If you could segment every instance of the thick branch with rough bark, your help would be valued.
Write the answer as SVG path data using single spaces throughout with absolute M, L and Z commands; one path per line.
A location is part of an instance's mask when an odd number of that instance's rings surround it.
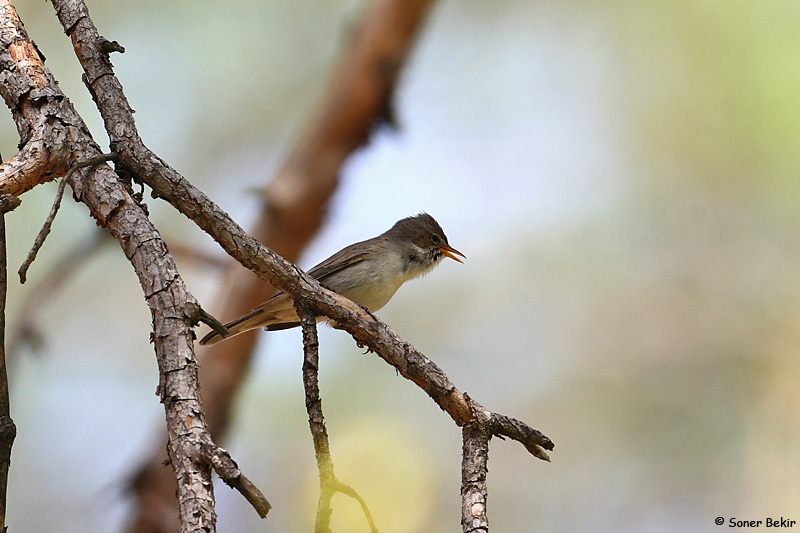
M 75 198 L 88 206 L 93 217 L 115 237 L 134 268 L 153 318 L 153 341 L 160 371 L 159 392 L 166 411 L 169 456 L 178 485 L 183 531 L 213 531 L 216 519 L 211 478 L 212 458 L 227 465 L 233 462 L 212 443 L 206 427 L 197 379 L 197 365 L 193 348 L 193 320 L 183 312 L 187 305 L 197 305 L 183 282 L 165 244 L 142 208 L 130 194 L 114 171 L 103 163 L 72 173 L 68 180 Z M 27 151 L 36 154 L 38 166 L 30 167 L 23 176 L 16 165 L 4 165 L 0 170 L 0 192 L 13 191 L 17 194 L 53 176 L 67 173 L 67 169 L 102 155 L 83 122 L 57 85 L 24 30 L 9 0 L 0 0 L 0 73 L 2 94 L 17 123 L 21 139 L 21 154 Z M 258 511 L 264 513 L 268 505 L 261 504 Z
M 3 0 L 0 5 L 0 93 L 12 112 L 20 137 L 20 151 L 11 159 L 0 166 L 0 194 L 19 196 L 37 185 L 51 180 L 66 173 L 74 160 L 75 152 L 85 153 L 94 149 L 97 156 L 101 153 L 88 135 L 88 131 L 56 84 L 52 75 L 45 67 L 41 56 L 33 43 L 28 37 L 13 7 L 8 0 Z M 108 210 L 98 206 L 98 210 L 104 220 Z

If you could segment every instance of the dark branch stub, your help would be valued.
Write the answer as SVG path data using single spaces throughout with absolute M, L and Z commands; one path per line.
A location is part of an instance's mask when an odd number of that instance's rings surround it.
M 187 302 L 184 306 L 184 313 L 192 322 L 193 327 L 199 323 L 204 323 L 210 327 L 216 332 L 224 336 L 228 334 L 227 328 L 217 319 L 212 315 L 206 311 L 199 305 L 193 302 Z
M 227 451 L 211 442 L 207 442 L 202 447 L 203 454 L 207 461 L 214 469 L 223 481 L 230 487 L 235 489 L 240 492 L 253 507 L 262 519 L 266 517 L 271 508 L 271 504 L 263 494 L 241 471 L 236 463 Z
M 533 455 L 538 458 L 545 461 L 550 462 L 549 456 L 544 450 L 552 451 L 556 445 L 545 435 L 539 431 L 516 419 L 503 415 L 492 413 L 490 424 L 490 428 L 493 435 L 501 438 L 506 437 L 510 438 L 519 442 Z
M 16 196 L 12 194 L 2 194 L 0 197 L 0 216 L 13 210 L 21 204 L 21 200 Z
M 467 393 L 463 393 L 473 415 L 473 420 L 484 426 L 491 436 L 496 436 L 502 438 L 506 437 L 519 442 L 533 455 L 542 460 L 550 462 L 549 457 L 545 450 L 552 451 L 555 445 L 546 435 L 522 422 L 514 418 L 489 411 L 476 401 L 471 398 Z
M 112 52 L 125 53 L 125 48 L 121 44 L 116 41 L 111 41 L 101 36 L 99 47 L 100 51 L 109 56 Z

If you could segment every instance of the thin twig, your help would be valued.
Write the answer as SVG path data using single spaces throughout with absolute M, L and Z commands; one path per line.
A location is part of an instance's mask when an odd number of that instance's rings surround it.
M 315 533 L 330 533 L 331 501 L 335 493 L 339 492 L 355 499 L 360 504 L 370 528 L 371 533 L 379 533 L 365 500 L 352 487 L 339 481 L 336 477 L 330 451 L 329 441 L 323 413 L 318 380 L 319 361 L 317 328 L 315 315 L 306 304 L 298 300 L 294 303 L 301 320 L 304 349 L 303 378 L 306 397 L 306 405 L 318 466 L 320 481 L 320 495 L 315 526 Z
M 330 533 L 330 519 L 332 511 L 330 503 L 335 490 L 336 482 L 330 451 L 329 442 L 323 414 L 318 381 L 319 360 L 318 353 L 318 339 L 315 315 L 306 307 L 298 301 L 296 305 L 301 319 L 304 350 L 304 361 L 302 367 L 303 380 L 305 391 L 305 401 L 318 466 L 320 482 L 320 495 L 315 523 L 315 533 Z
M 51 229 L 55 217 L 59 208 L 67 182 L 66 178 L 63 178 L 59 184 L 55 198 L 49 214 L 44 224 L 40 230 L 30 251 L 18 272 L 20 279 L 20 283 L 24 284 L 26 281 L 26 274 L 28 269 L 36 257 L 45 240 Z
M 378 533 L 378 530 L 371 513 L 366 502 L 352 487 L 337 480 L 336 483 L 336 491 L 351 497 L 357 501 L 360 505 L 370 528 L 371 533 Z
M 6 503 L 8 477 L 12 446 L 16 436 L 16 427 L 10 415 L 10 403 L 8 383 L 8 377 L 5 359 L 4 339 L 5 335 L 5 314 L 7 282 L 6 245 L 5 216 L 4 212 L 0 212 L 0 531 L 5 531 Z
M 22 284 L 26 283 L 26 277 L 27 271 L 36 257 L 51 229 L 56 215 L 60 207 L 66 185 L 74 172 L 85 167 L 94 166 L 117 158 L 116 152 L 111 152 L 77 163 L 68 171 L 59 184 L 55 198 L 49 214 L 38 234 L 32 247 L 18 272 Z

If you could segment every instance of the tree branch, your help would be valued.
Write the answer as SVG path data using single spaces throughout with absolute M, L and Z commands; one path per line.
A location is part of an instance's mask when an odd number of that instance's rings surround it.
M 20 204 L 19 200 L 11 195 L 1 195 L 0 200 L 0 532 L 5 533 L 6 529 L 5 523 L 6 513 L 8 476 L 11 458 L 11 451 L 16 435 L 16 427 L 10 415 L 10 404 L 5 346 L 5 315 L 7 288 L 7 266 L 5 214 Z
M 336 480 L 331 456 L 327 431 L 325 424 L 318 384 L 318 375 L 319 365 L 316 317 L 304 306 L 299 301 L 296 305 L 301 321 L 303 337 L 304 357 L 302 368 L 305 397 L 305 401 L 319 473 L 320 485 L 320 494 L 315 525 L 315 533 L 330 533 L 331 500 L 335 492 Z
M 466 398 L 437 365 L 398 336 L 384 323 L 349 300 L 320 286 L 318 282 L 250 236 L 226 213 L 173 169 L 145 148 L 132 126 L 132 115 L 125 115 L 131 111 L 119 89 L 115 93 L 113 87 L 104 85 L 103 93 L 118 96 L 107 100 L 117 102 L 117 107 L 106 108 L 105 116 L 119 116 L 123 126 L 111 130 L 125 132 L 127 136 L 119 138 L 114 148 L 120 155 L 120 162 L 132 161 L 137 165 L 133 172 L 152 188 L 155 194 L 165 199 L 218 242 L 229 255 L 263 279 L 296 299 L 303 298 L 311 302 L 320 313 L 334 321 L 339 329 L 346 330 L 361 345 L 369 348 L 398 370 L 401 375 L 414 382 L 428 394 L 461 427 L 474 419 L 474 413 Z M 65 28 L 74 28 L 73 41 L 77 50 L 100 38 L 90 20 L 77 13 L 62 18 L 63 11 L 59 9 L 59 15 Z M 508 437 L 517 440 L 524 437 L 527 448 L 543 453 L 541 449 L 553 449 L 553 443 L 540 433 L 530 430 L 524 434 L 509 431 Z M 104 65 L 92 64 L 87 73 L 89 80 L 95 79 L 98 83 L 113 84 L 116 80 L 114 76 L 101 74 L 113 73 L 109 63 L 106 70 L 97 70 Z M 53 0 L 54 5 L 82 4 L 81 0 Z M 76 38 L 80 26 L 86 34 L 94 37 Z M 98 106 L 103 110 L 106 106 L 98 100 Z M 97 55 L 87 54 L 88 59 Z M 82 61 L 86 70 L 88 64 Z
M 337 491 L 357 499 L 362 508 L 372 533 L 379 533 L 372 516 L 364 499 L 351 487 L 339 481 L 335 476 L 327 431 L 325 424 L 318 382 L 319 360 L 316 316 L 304 300 L 295 300 L 295 306 L 301 319 L 304 349 L 303 380 L 306 397 L 305 401 L 318 466 L 320 482 L 320 494 L 315 525 L 315 533 L 330 533 L 331 501 Z
M 202 455 L 202 447 L 209 442 L 197 379 L 197 363 L 194 355 L 191 322 L 182 312 L 187 303 L 196 303 L 186 288 L 163 241 L 140 205 L 131 197 L 118 176 L 106 164 L 73 173 L 68 180 L 76 199 L 88 206 L 93 217 L 117 239 L 138 277 L 153 318 L 153 340 L 160 372 L 159 391 L 167 419 L 169 456 L 178 485 L 183 531 L 214 532 L 216 519 L 209 462 Z M 46 116 L 49 126 L 43 133 L 45 145 L 60 149 L 47 153 L 50 158 L 47 172 L 57 173 L 78 163 L 102 155 L 82 120 L 60 90 L 38 54 L 17 54 L 18 50 L 35 50 L 9 0 L 0 0 L 0 76 L 4 81 L 1 92 L 15 118 L 23 143 L 30 141 L 30 125 L 42 123 L 36 117 Z
M 476 419 L 466 424 L 462 429 L 462 480 L 461 485 L 462 507 L 462 529 L 463 533 L 478 532 L 488 533 L 487 503 L 488 491 L 486 481 L 488 470 L 488 464 L 489 442 L 492 435 L 487 429 L 487 424 L 489 417 L 486 413 L 479 412 Z
M 44 134 L 48 127 L 37 122 L 34 126 L 37 134 L 27 142 L 18 153 L 9 160 L 0 164 L 0 194 L 9 194 L 18 196 L 40 184 L 55 179 L 62 172 L 52 172 L 52 156 L 48 152 L 52 150 L 58 152 L 62 147 L 54 146 L 54 140 Z M 0 20 L 4 15 L 0 13 Z
M 62 23 L 71 37 L 86 74 L 86 82 L 100 109 L 112 138 L 112 149 L 120 153 L 120 162 L 138 178 L 209 234 L 233 257 L 264 280 L 285 291 L 297 301 L 313 303 L 316 312 L 334 320 L 339 328 L 348 331 L 358 343 L 377 353 L 401 374 L 418 385 L 460 426 L 464 427 L 465 454 L 478 459 L 465 459 L 465 494 L 469 495 L 469 514 L 478 519 L 477 528 L 489 529 L 485 517 L 485 460 L 488 456 L 488 441 L 491 435 L 505 436 L 519 441 L 537 458 L 548 460 L 545 450 L 553 449 L 553 443 L 539 432 L 512 418 L 491 413 L 457 389 L 438 366 L 396 335 L 390 328 L 355 304 L 324 288 L 296 267 L 248 235 L 223 211 L 144 146 L 134 127 L 130 108 L 112 71 L 103 43 L 85 12 L 85 7 L 81 0 L 53 0 Z
M 9 72 L 0 85 L 0 93 L 12 112 L 21 139 L 19 152 L 8 161 L 0 165 L 0 194 L 11 194 L 18 196 L 38 185 L 62 175 L 68 170 L 71 150 L 78 134 L 88 133 L 81 121 L 77 123 L 72 118 L 58 115 L 57 110 L 63 104 L 64 96 L 58 88 L 52 75 L 44 66 L 42 57 L 35 45 L 28 37 L 16 12 L 9 0 L 3 0 L 0 4 L 0 20 L 5 25 L 2 29 L 2 70 Z
M 265 207 L 252 235 L 283 257 L 295 261 L 322 223 L 329 200 L 339 182 L 339 172 L 346 158 L 366 142 L 370 131 L 383 120 L 390 122 L 391 101 L 401 66 L 434 0 L 377 0 L 370 3 L 357 25 L 350 42 L 334 71 L 320 106 L 276 177 L 265 190 Z M 123 151 L 124 164 L 137 179 L 151 186 L 156 193 L 174 203 L 188 192 L 178 174 L 144 146 L 138 134 L 130 107 L 108 57 L 107 40 L 99 35 L 81 2 L 70 0 L 52 0 L 60 20 L 86 73 L 84 79 L 104 119 L 113 149 Z M 247 333 L 208 350 L 200 375 L 206 403 L 209 429 L 215 438 L 226 431 L 231 400 L 249 366 L 255 335 Z M 134 487 L 140 498 L 140 515 L 131 531 L 171 531 L 174 514 L 156 501 L 172 497 L 174 488 L 160 466 L 162 458 L 157 454 L 137 476 Z M 218 316 L 240 316 L 258 305 L 274 293 L 272 286 L 233 264 L 227 274 Z M 212 208 L 213 214 L 206 220 L 192 219 L 210 233 L 225 214 Z M 154 509 L 166 510 L 162 520 L 155 522 L 141 513 L 152 514 Z M 195 196 L 194 200 L 204 202 L 205 196 Z M 237 247 L 240 243 L 232 242 L 229 247 Z M 223 232 L 214 238 L 224 238 Z

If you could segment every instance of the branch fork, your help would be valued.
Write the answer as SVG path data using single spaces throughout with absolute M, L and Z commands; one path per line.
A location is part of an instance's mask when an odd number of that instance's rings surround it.
M 320 286 L 318 282 L 243 231 L 233 219 L 143 144 L 133 119 L 133 113 L 109 60 L 109 52 L 123 50 L 99 35 L 82 0 L 51 0 L 81 63 L 91 93 L 102 116 L 119 163 L 135 180 L 152 188 L 154 196 L 163 198 L 214 238 L 231 257 L 269 283 L 293 297 L 302 320 L 305 354 L 303 371 L 307 402 L 323 492 L 318 511 L 319 530 L 323 532 L 332 492 L 356 493 L 335 479 L 319 397 L 316 316 L 324 316 L 351 335 L 358 344 L 374 352 L 421 388 L 462 428 L 462 526 L 465 531 L 488 531 L 486 478 L 489 440 L 494 435 L 520 441 L 535 457 L 546 460 L 554 445 L 548 438 L 518 420 L 486 410 L 454 385 L 440 367 L 394 333 L 388 326 L 352 302 Z M 160 373 L 160 390 L 165 407 L 169 437 L 168 453 L 178 485 L 183 531 L 213 531 L 216 518 L 210 474 L 210 466 L 249 500 L 263 517 L 270 506 L 242 474 L 226 451 L 214 444 L 209 435 L 197 381 L 198 367 L 193 348 L 193 323 L 208 320 L 186 288 L 158 232 L 112 168 L 104 165 L 85 173 L 85 180 L 70 179 L 76 199 L 87 204 L 96 220 L 116 238 L 133 265 L 153 316 L 153 336 Z M 0 167 L 0 193 L 18 194 L 66 172 L 75 162 L 100 156 L 100 151 L 81 119 L 60 91 L 19 22 L 9 0 L 0 0 L 0 19 L 15 22 L 0 29 L 0 42 L 21 46 L 25 60 L 16 70 L 4 70 L 5 81 L 0 91 L 14 114 L 24 146 L 16 158 Z M 413 0 L 415 7 L 406 28 L 412 32 L 428 1 Z M 351 95 L 339 86 L 332 89 L 332 101 L 347 101 Z M 42 117 L 59 125 L 42 134 Z M 368 129 L 357 126 L 358 146 L 365 140 Z M 337 165 L 349 151 L 339 149 Z M 323 171 L 332 167 L 328 160 Z

